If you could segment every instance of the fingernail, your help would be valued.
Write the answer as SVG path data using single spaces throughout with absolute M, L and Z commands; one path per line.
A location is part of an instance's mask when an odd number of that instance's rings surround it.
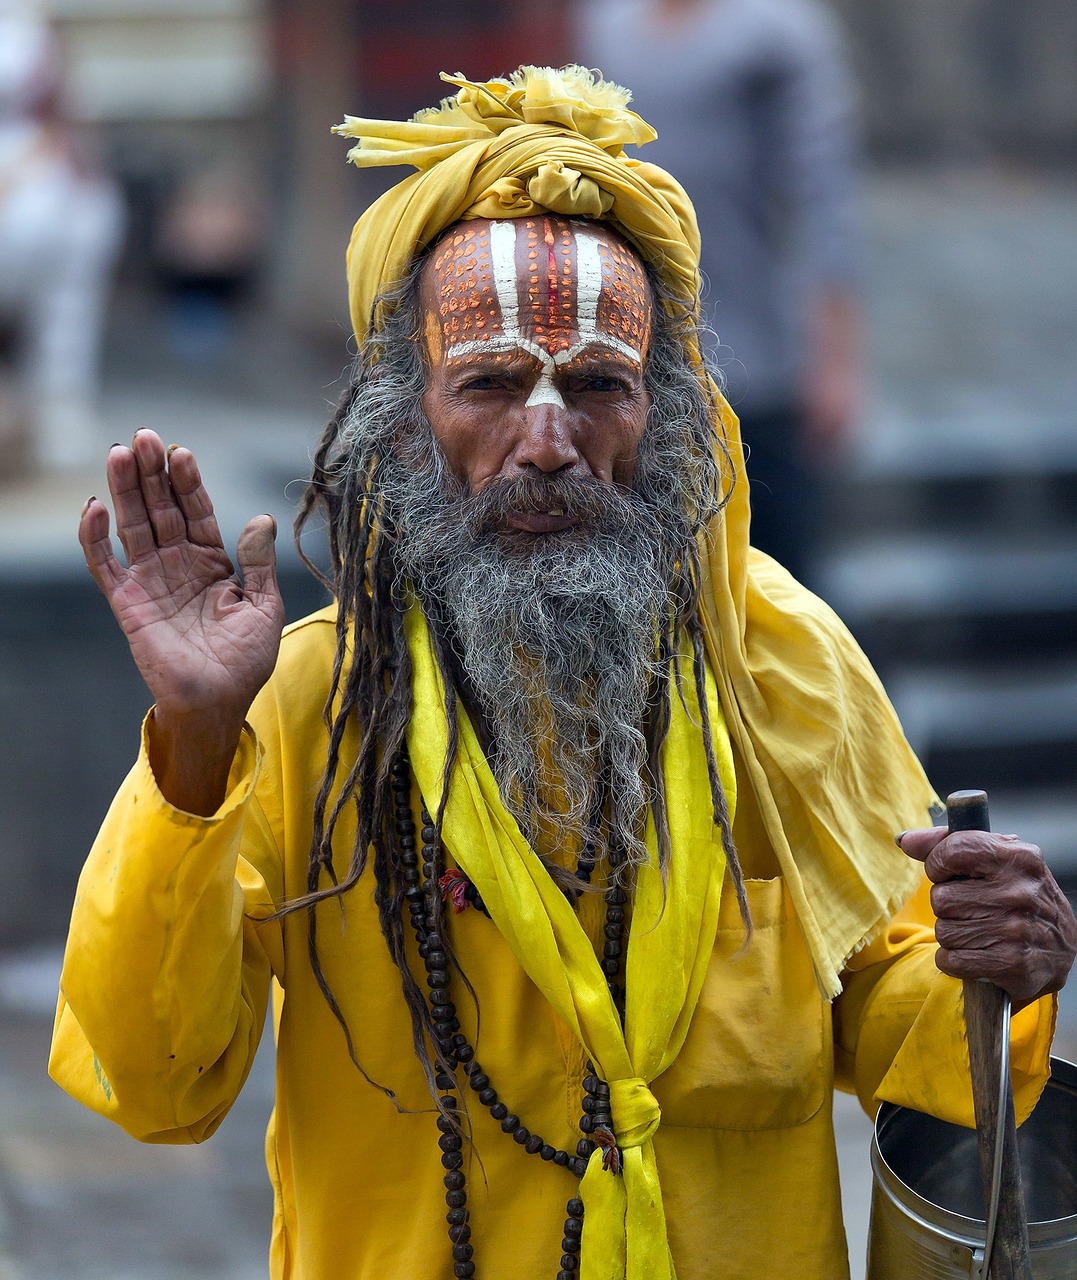
M 173 443 L 168 446 L 166 456 L 170 458 L 173 452 L 181 446 L 177 443 Z
M 115 442 L 110 445 L 110 453 L 114 449 L 118 447 L 126 447 L 120 442 Z
M 86 501 L 82 510 L 83 516 L 89 508 L 92 503 L 96 501 L 96 495 L 91 495 Z
M 907 833 L 907 829 L 897 833 L 894 837 L 894 843 L 901 849 L 901 843 L 904 837 Z
M 276 538 L 278 529 L 276 519 L 269 513 L 263 513 L 270 519 L 272 527 L 272 537 Z

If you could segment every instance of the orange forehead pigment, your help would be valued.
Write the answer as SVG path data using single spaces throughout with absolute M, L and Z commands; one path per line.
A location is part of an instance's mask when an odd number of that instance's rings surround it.
M 435 364 L 440 363 L 443 356 L 442 329 L 437 317 L 431 313 L 425 315 L 424 327 L 427 351 Z
M 454 361 L 516 359 L 522 351 L 538 359 L 546 370 L 566 363 L 592 344 L 614 350 L 641 366 L 650 337 L 651 307 L 647 278 L 633 251 L 587 224 L 551 217 L 464 224 L 445 237 L 436 250 L 432 267 L 437 313 L 427 321 L 427 346 L 433 358 Z

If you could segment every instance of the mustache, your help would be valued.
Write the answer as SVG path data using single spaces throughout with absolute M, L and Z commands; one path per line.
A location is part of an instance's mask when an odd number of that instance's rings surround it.
M 578 525 L 593 532 L 614 531 L 622 528 L 638 515 L 639 501 L 631 492 L 592 477 L 522 472 L 517 478 L 495 478 L 477 492 L 465 491 L 458 499 L 459 517 L 464 528 L 474 539 L 502 532 L 509 517 L 523 513 L 562 511 L 576 518 Z

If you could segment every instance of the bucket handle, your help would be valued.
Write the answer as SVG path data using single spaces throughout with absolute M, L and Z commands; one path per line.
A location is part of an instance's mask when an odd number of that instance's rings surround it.
M 990 1195 L 987 1211 L 984 1252 L 977 1271 L 978 1280 L 988 1280 L 998 1223 L 998 1213 L 1006 1132 L 1006 1126 L 1000 1123 L 997 1127 L 993 1156 Z M 1009 994 L 1004 992 L 1001 1004 L 1001 1016 L 1002 1032 L 999 1057 L 998 1116 L 1005 1116 L 1010 1083 L 1010 1043 L 1009 1030 L 1011 1014 L 1011 1000 Z

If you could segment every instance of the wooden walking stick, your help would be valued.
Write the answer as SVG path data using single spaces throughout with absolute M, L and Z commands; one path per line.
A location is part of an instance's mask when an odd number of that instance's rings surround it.
M 1009 1043 L 1010 995 L 988 980 L 967 980 L 962 982 L 978 1147 L 984 1193 L 986 1228 L 984 1260 L 978 1273 L 982 1280 L 1032 1280 L 1030 1251 L 1018 1153 L 1013 1098 L 1009 1078 Z M 946 798 L 949 832 L 968 830 L 990 831 L 987 797 L 983 791 L 957 791 Z

